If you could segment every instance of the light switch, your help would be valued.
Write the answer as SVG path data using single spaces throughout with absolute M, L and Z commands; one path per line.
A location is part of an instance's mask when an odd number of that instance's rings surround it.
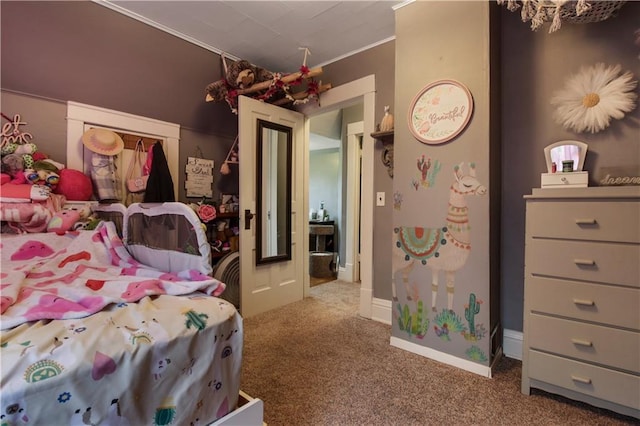
M 376 203 L 377 206 L 385 206 L 385 192 L 377 192 Z

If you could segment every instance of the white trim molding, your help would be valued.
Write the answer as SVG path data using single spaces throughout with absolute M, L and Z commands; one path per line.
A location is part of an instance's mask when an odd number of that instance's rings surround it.
M 67 105 L 67 167 L 86 172 L 90 171 L 91 163 L 91 157 L 81 141 L 82 136 L 88 126 L 93 126 L 105 128 L 112 130 L 160 139 L 164 140 L 163 146 L 168 165 L 173 179 L 174 193 L 178 198 L 179 165 L 179 150 L 180 126 L 176 124 L 95 106 L 69 101 Z
M 455 356 L 426 347 L 401 339 L 392 336 L 390 340 L 391 346 L 397 347 L 452 366 L 480 375 L 486 377 L 492 377 L 492 372 L 491 367 L 479 364 L 471 361 L 465 360 Z
M 392 325 L 392 301 L 384 299 L 377 298 L 373 298 L 372 302 L 371 315 L 371 319 L 381 322 L 388 325 Z

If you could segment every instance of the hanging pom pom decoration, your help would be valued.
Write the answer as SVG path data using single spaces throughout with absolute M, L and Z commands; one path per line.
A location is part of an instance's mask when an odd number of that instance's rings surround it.
M 236 150 L 238 143 L 238 137 L 237 135 L 227 155 L 225 160 L 221 166 L 220 171 L 221 175 L 226 175 L 230 174 L 231 170 L 230 169 L 229 164 L 238 164 L 238 155 Z

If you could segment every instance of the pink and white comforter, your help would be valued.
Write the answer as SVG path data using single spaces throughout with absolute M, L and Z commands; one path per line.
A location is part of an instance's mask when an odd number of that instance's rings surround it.
M 84 231 L 68 232 L 62 236 L 52 233 L 30 234 L 7 237 L 0 239 L 2 269 L 0 273 L 1 307 L 1 329 L 5 330 L 26 322 L 44 319 L 61 319 L 82 318 L 101 310 L 109 304 L 138 301 L 145 296 L 162 294 L 177 295 L 189 294 L 197 290 L 216 297 L 224 291 L 225 285 L 219 281 L 194 270 L 188 270 L 175 273 L 166 273 L 139 263 L 128 253 L 112 222 L 104 222 L 94 231 Z
M 52 233 L 3 237 L 1 241 L 2 329 L 0 336 L 0 405 L 2 424 L 91 425 L 175 425 L 208 424 L 232 411 L 238 403 L 243 340 L 242 317 L 231 303 L 213 296 L 222 293 L 225 284 L 198 272 L 188 271 L 169 274 L 141 265 L 128 255 L 111 222 L 105 222 L 95 231 L 80 231 L 60 236 Z

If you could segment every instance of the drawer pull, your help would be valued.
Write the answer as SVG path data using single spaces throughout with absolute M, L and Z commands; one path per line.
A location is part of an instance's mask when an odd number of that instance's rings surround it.
M 579 376 L 571 375 L 571 378 L 573 381 L 585 384 L 591 384 L 592 382 L 590 378 L 581 377 Z
M 594 344 L 590 341 L 581 339 L 572 338 L 571 341 L 576 345 L 584 346 L 588 347 L 592 347 L 593 345 Z
M 577 305 L 590 306 L 594 306 L 595 304 L 596 303 L 592 300 L 580 299 L 573 299 L 573 303 Z
M 588 266 L 594 266 L 596 262 L 594 260 L 586 259 L 574 259 L 574 263 L 577 265 Z
M 576 219 L 575 222 L 578 225 L 594 225 L 597 223 L 596 219 L 588 219 L 585 218 L 581 219 Z

